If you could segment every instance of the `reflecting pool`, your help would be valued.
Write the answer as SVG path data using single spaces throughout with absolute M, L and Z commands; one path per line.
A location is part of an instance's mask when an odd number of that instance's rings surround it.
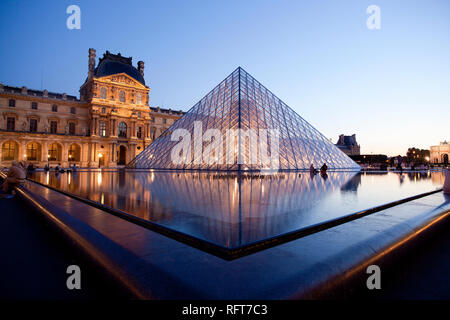
M 308 173 L 293 172 L 262 176 L 257 174 L 250 174 L 239 177 L 235 174 L 228 174 L 209 172 L 171 172 L 119 170 L 120 171 L 81 171 L 74 173 L 36 172 L 31 175 L 31 179 L 53 187 L 112 207 L 149 221 L 200 239 L 231 249 L 246 245 L 327 220 L 393 201 L 434 190 L 443 186 L 443 172 L 382 173 L 329 172 L 326 178 L 319 175 L 312 176 Z

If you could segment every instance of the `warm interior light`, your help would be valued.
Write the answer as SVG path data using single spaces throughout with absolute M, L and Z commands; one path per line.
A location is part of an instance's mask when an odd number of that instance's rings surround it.
M 99 153 L 98 156 L 100 158 L 103 156 L 102 153 Z

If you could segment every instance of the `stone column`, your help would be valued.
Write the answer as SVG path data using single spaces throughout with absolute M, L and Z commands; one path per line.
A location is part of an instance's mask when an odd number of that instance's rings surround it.
M 88 167 L 89 165 L 89 145 L 88 143 L 84 143 L 82 144 L 81 153 L 81 164 L 79 164 L 83 167 Z
M 110 144 L 110 156 L 109 161 L 110 161 L 108 165 L 110 167 L 116 167 L 117 163 L 116 162 L 116 153 L 115 149 L 116 144 L 113 142 L 111 143 Z
M 41 154 L 41 162 L 42 162 L 44 166 L 48 163 L 48 141 L 43 141 L 42 145 Z
M 133 121 L 131 123 L 131 138 L 136 138 L 136 123 L 137 122 Z
M 91 142 L 90 144 L 90 148 L 89 153 L 90 154 L 89 167 L 98 167 L 96 151 L 96 144 L 95 142 Z
M 69 163 L 68 162 L 68 143 L 64 143 L 62 146 L 61 165 L 63 167 L 68 167 Z
M 25 157 L 26 149 L 26 142 L 24 141 L 18 141 L 19 146 L 18 147 L 18 161 L 26 161 L 26 155 Z

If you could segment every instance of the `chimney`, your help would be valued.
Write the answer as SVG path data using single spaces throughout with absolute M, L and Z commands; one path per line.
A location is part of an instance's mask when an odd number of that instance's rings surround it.
M 93 76 L 95 68 L 96 50 L 92 48 L 89 48 L 89 52 L 88 67 L 88 78 L 90 78 Z
M 143 77 L 144 77 L 144 62 L 142 61 L 138 61 L 138 70 Z

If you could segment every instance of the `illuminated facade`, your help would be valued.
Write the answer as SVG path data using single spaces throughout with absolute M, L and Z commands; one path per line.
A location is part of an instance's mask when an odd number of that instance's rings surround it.
M 46 164 L 53 166 L 59 163 L 64 167 L 74 164 L 81 167 L 110 167 L 123 166 L 129 162 L 181 116 L 183 112 L 149 106 L 149 88 L 144 82 L 144 62 L 139 61 L 136 69 L 132 64 L 133 59 L 106 52 L 96 65 L 96 51 L 89 48 L 88 76 L 80 89 L 80 98 L 70 95 L 10 86 L 0 84 L 0 167 L 9 166 L 12 160 L 24 160 L 42 168 Z
M 450 162 L 449 163 L 450 157 L 450 144 L 446 141 L 440 143 L 440 145 L 430 147 L 430 162 L 432 163 L 436 163 L 436 164 L 440 163 L 448 165 Z

